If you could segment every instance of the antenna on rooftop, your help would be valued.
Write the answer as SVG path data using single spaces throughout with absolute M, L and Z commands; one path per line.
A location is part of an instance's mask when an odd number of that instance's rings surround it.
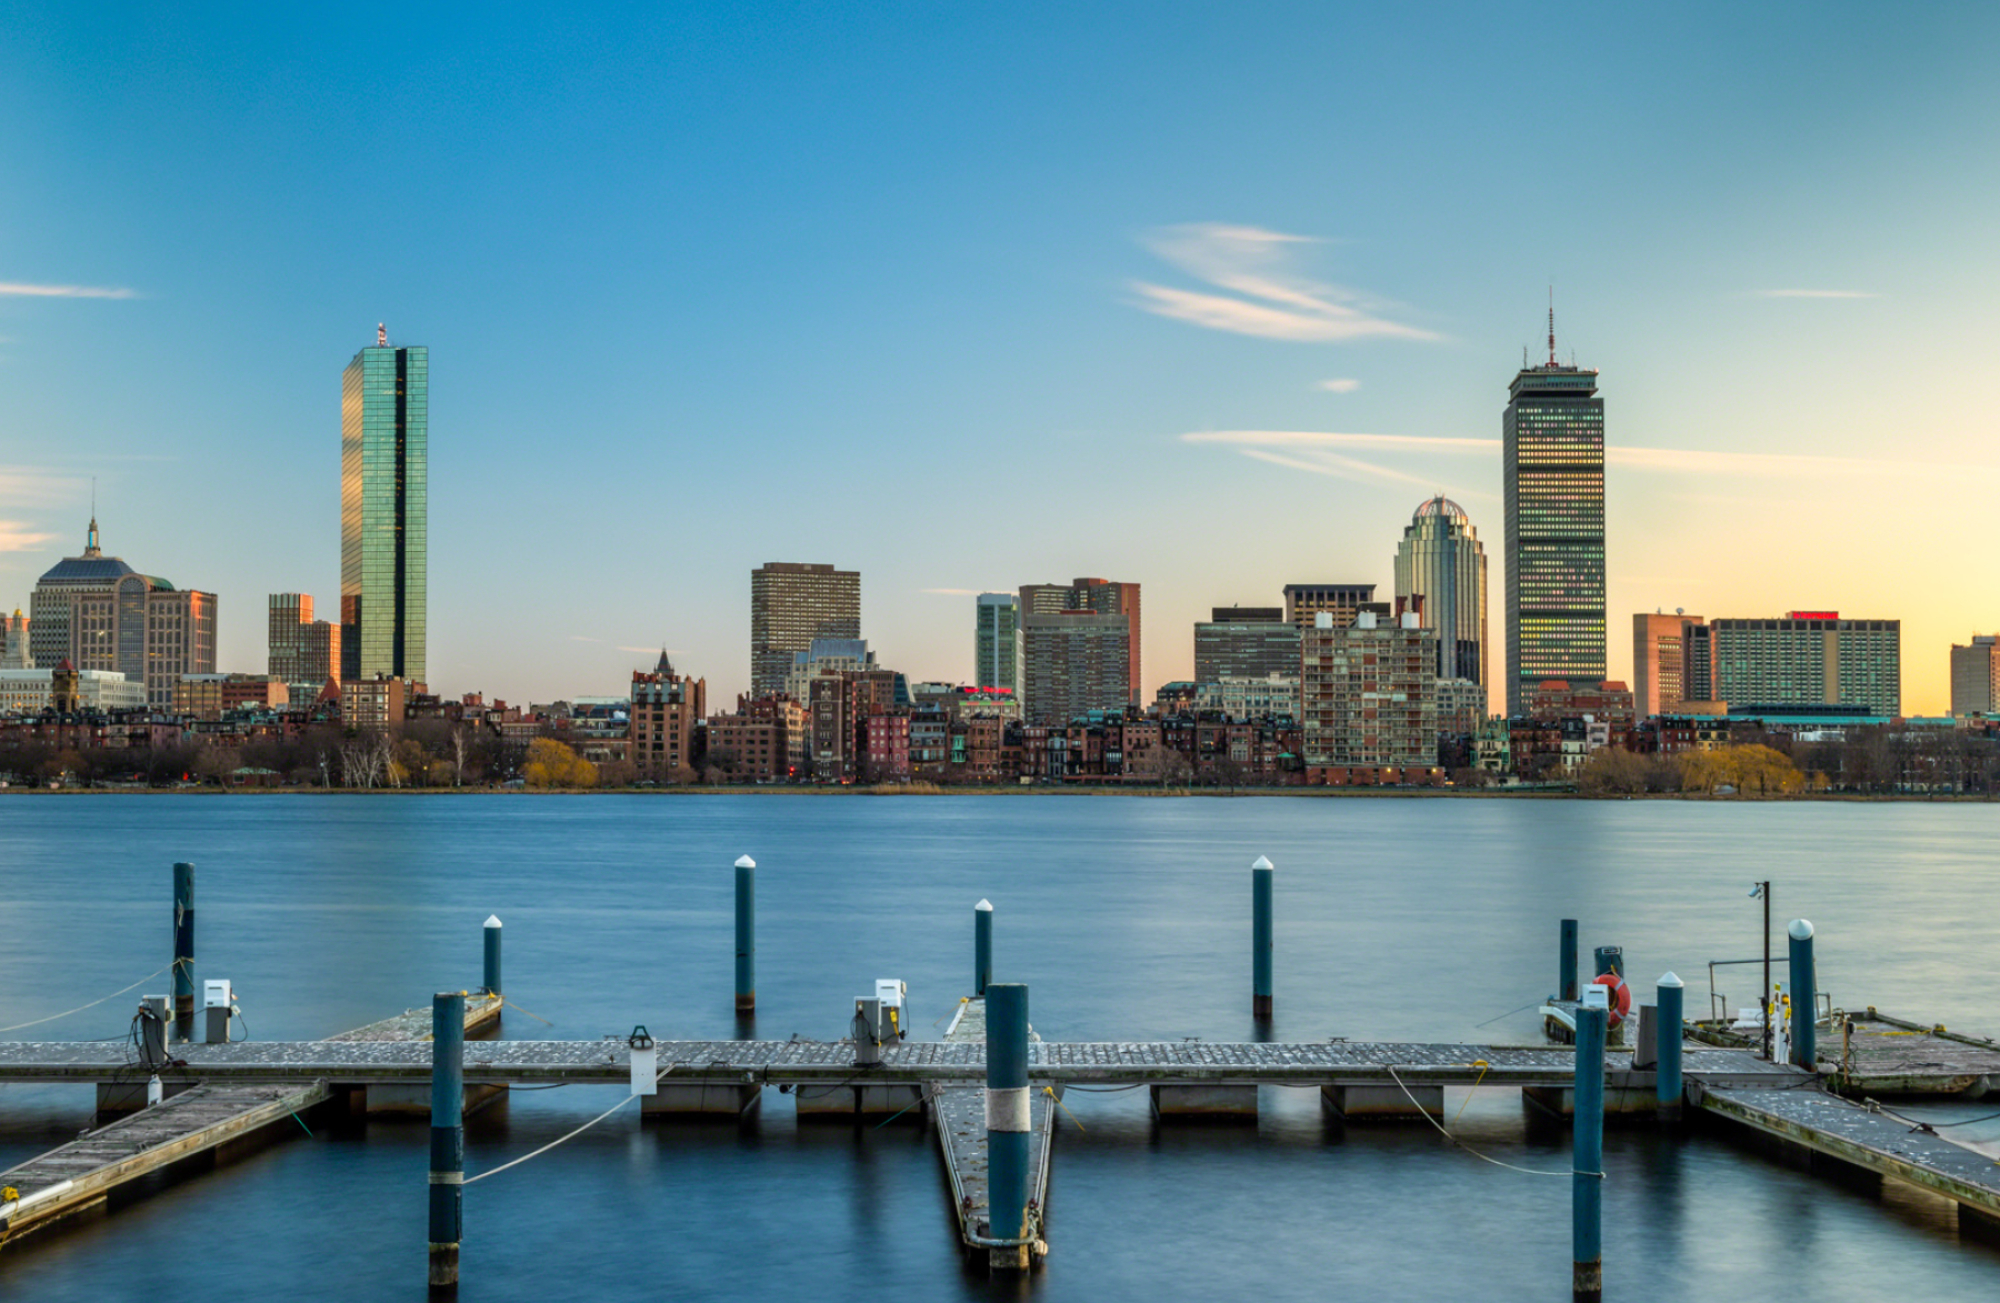
M 378 323 L 378 347 L 386 347 L 387 343 L 386 331 L 386 327 L 384 323 Z
M 1557 365 L 1553 305 L 1553 292 L 1551 284 L 1549 291 L 1548 328 L 1549 366 L 1553 368 Z

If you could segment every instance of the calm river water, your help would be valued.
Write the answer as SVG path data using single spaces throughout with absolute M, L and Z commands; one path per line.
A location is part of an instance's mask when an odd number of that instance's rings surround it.
M 1851 804 L 1754 805 L 1397 798 L 869 797 L 771 794 L 709 797 L 10 796 L 0 800 L 0 923 L 8 954 L 0 1027 L 44 1016 L 120 988 L 168 961 L 172 861 L 198 863 L 198 974 L 233 978 L 252 1039 L 324 1036 L 478 982 L 483 918 L 505 920 L 507 996 L 555 1026 L 508 1011 L 506 1036 L 593 1038 L 644 1023 L 661 1038 L 732 1037 L 732 861 L 746 852 L 759 861 L 758 1036 L 836 1039 L 877 976 L 907 980 L 916 1036 L 936 1036 L 970 982 L 973 903 L 996 904 L 996 977 L 1029 983 L 1034 1026 L 1048 1039 L 1249 1039 L 1249 863 L 1262 853 L 1278 864 L 1276 1039 L 1534 1040 L 1540 1032 L 1526 1005 L 1553 986 L 1558 918 L 1579 917 L 1584 945 L 1621 943 L 1638 992 L 1669 968 L 1687 979 L 1690 1010 L 1706 1006 L 1709 961 L 1757 955 L 1763 918 L 1751 881 L 1774 879 L 1777 927 L 1802 914 L 1818 927 L 1821 981 L 1835 1001 L 2000 1034 L 1991 959 L 2000 949 L 2000 806 Z M 1488 1166 L 1422 1127 L 1328 1128 L 1313 1092 L 1267 1089 L 1256 1129 L 1154 1127 L 1142 1092 L 1070 1095 L 1050 1196 L 1051 1258 L 1027 1285 L 990 1284 L 961 1272 L 933 1141 L 921 1127 L 796 1126 L 790 1100 L 770 1093 L 754 1125 L 641 1123 L 634 1109 L 467 1193 L 463 1299 L 1159 1299 L 1568 1298 L 1569 1183 Z M 352 1133 L 301 1137 L 85 1224 L 7 1249 L 0 1270 L 10 1299 L 415 1299 L 424 1297 L 426 1127 L 379 1121 Z M 1607 1133 L 1606 1298 L 1990 1299 L 2000 1287 L 2000 1251 L 1958 1237 L 1950 1205 L 1913 1193 L 1857 1194 L 1704 1133 L 1668 1141 L 1641 1127 Z M 469 1123 L 468 1168 L 475 1173 L 546 1143 L 615 1101 L 602 1087 L 519 1093 Z M 1524 1167 L 1566 1168 L 1567 1136 L 1529 1120 L 1513 1092 L 1448 1096 L 1469 1144 Z M 88 1089 L 0 1086 L 0 1163 L 61 1143 L 89 1121 Z M 52 1040 L 123 1036 L 137 993 L 23 1033 Z M 1721 982 L 1734 1004 L 1753 999 L 1756 980 L 1742 967 Z M 2000 1138 L 1999 1120 L 1963 1129 L 1977 1139 Z

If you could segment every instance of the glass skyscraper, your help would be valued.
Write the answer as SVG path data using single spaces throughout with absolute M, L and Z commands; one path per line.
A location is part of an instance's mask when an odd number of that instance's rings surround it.
M 1014 594 L 984 593 L 977 596 L 975 642 L 975 686 L 1018 691 L 1021 686 L 1019 668 L 1022 657 L 1022 640 L 1019 598 Z
M 1419 608 L 1422 627 L 1438 631 L 1437 678 L 1466 680 L 1487 685 L 1487 564 L 1483 546 L 1462 507 L 1441 495 L 1424 501 L 1416 510 L 1396 553 L 1394 568 L 1396 597 Z
M 428 353 L 425 347 L 391 347 L 378 327 L 378 343 L 357 353 L 344 372 L 342 390 L 342 506 L 341 679 L 345 682 L 382 675 L 426 684 Z
M 1578 685 L 1602 683 L 1607 674 L 1604 477 L 1604 408 L 1597 394 L 1597 371 L 1556 363 L 1552 317 L 1548 364 L 1523 368 L 1510 384 L 1510 401 L 1503 413 L 1505 545 L 1508 588 L 1506 620 L 1507 708 L 1510 716 L 1524 715 L 1533 688 L 1545 679 L 1562 679 Z

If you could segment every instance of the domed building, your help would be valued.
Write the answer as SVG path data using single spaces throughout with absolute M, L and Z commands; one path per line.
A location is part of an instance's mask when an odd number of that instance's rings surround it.
M 1487 567 L 1483 547 L 1463 508 L 1440 494 L 1419 504 L 1398 548 L 1394 569 L 1395 594 L 1401 607 L 1418 611 L 1422 627 L 1436 630 L 1439 661 L 1436 670 L 1438 680 L 1459 679 L 1487 686 Z
M 32 593 L 28 629 L 30 656 L 35 667 L 53 669 L 67 659 L 77 671 L 112 670 L 122 672 L 130 682 L 145 684 L 148 705 L 162 709 L 172 707 L 175 685 L 183 674 L 215 673 L 216 599 L 213 593 L 178 589 L 165 579 L 140 573 L 121 559 L 103 555 L 97 522 L 92 517 L 83 554 L 62 559 L 41 577 Z

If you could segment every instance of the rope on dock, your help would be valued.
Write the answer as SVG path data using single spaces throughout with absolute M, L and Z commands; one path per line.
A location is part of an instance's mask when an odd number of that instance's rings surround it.
M 81 1006 L 39 1019 L 0 1029 L 0 1035 L 44 1024 L 91 1008 L 131 991 L 146 982 L 169 971 L 175 965 L 171 963 L 117 991 Z
M 641 1096 L 631 1093 L 609 1109 L 554 1141 L 518 1158 L 474 1176 L 464 1177 L 462 1184 L 469 1185 L 513 1168 L 555 1148 L 587 1130 L 619 1111 Z M 662 1081 L 675 1065 L 670 1064 L 656 1075 L 655 1082 Z
M 1384 1068 L 1420 1114 L 1455 1146 L 1474 1157 L 1508 1170 L 1530 1175 L 1560 1177 L 1570 1177 L 1580 1174 L 1605 1179 L 1605 1172 L 1580 1172 L 1576 1169 L 1560 1170 L 1529 1169 L 1498 1160 L 1473 1149 L 1451 1133 L 1419 1103 L 1396 1072 L 1393 1065 L 1383 1064 Z

